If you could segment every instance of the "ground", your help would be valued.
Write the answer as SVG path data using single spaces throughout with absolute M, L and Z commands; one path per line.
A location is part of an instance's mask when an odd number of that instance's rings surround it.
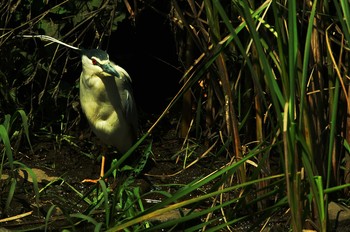
M 31 228 L 45 224 L 45 218 L 52 205 L 56 205 L 51 218 L 55 222 L 51 224 L 50 229 L 54 230 L 70 224 L 64 215 L 66 213 L 84 212 L 90 205 L 83 201 L 78 193 L 86 194 L 94 185 L 80 182 L 86 178 L 98 178 L 100 163 L 97 157 L 101 150 L 98 139 L 86 130 L 83 135 L 58 140 L 51 137 L 38 137 L 33 140 L 33 153 L 28 149 L 26 153 L 20 152 L 14 158 L 28 167 L 35 173 L 39 186 L 40 196 L 39 207 L 36 206 L 31 175 L 24 169 L 19 170 L 13 199 L 9 210 L 5 213 L 4 206 L 11 186 L 7 181 L 9 177 L 9 170 L 5 168 L 1 183 L 1 195 L 0 232 L 5 229 L 13 230 Z M 183 169 L 183 161 L 180 153 L 183 141 L 177 137 L 173 128 L 155 135 L 151 135 L 139 149 L 145 149 L 152 142 L 152 155 L 149 157 L 150 161 L 135 183 L 140 186 L 142 192 L 152 192 L 152 190 L 159 190 L 174 193 L 179 187 L 208 174 L 223 166 L 226 162 L 225 158 L 220 159 L 209 156 L 197 162 L 189 168 Z M 342 219 L 339 224 L 342 228 L 334 231 L 346 231 L 350 214 L 348 209 L 332 203 L 330 207 L 330 216 L 332 220 Z M 143 198 L 146 208 L 163 200 L 165 196 L 158 194 L 151 194 Z M 281 222 L 280 218 L 277 222 L 271 224 L 268 231 L 285 231 L 288 219 L 284 218 Z M 160 221 L 166 221 L 179 216 L 178 210 L 154 219 Z M 246 231 L 251 222 L 239 224 L 236 231 Z M 97 211 L 95 218 L 103 217 L 103 210 Z M 108 183 L 113 185 L 114 181 L 111 177 Z M 197 152 L 201 152 L 201 148 L 197 148 Z M 193 193 L 190 197 L 195 197 Z
M 58 139 L 53 136 L 40 136 L 32 139 L 33 151 L 28 150 L 19 152 L 14 158 L 31 169 L 35 174 L 39 187 L 40 195 L 39 208 L 36 205 L 31 173 L 21 167 L 18 172 L 16 187 L 10 209 L 6 213 L 1 209 L 0 226 L 10 229 L 27 228 L 44 224 L 47 213 L 52 205 L 58 205 L 55 214 L 56 226 L 62 226 L 66 223 L 63 210 L 70 212 L 83 212 L 89 205 L 80 200 L 81 196 L 76 192 L 87 193 L 94 185 L 81 182 L 86 178 L 97 178 L 99 174 L 100 162 L 98 156 L 101 152 L 101 145 L 99 140 L 87 130 L 82 133 L 73 137 L 65 136 Z M 164 191 L 173 192 L 177 189 L 201 176 L 207 175 L 224 164 L 224 160 L 213 162 L 199 162 L 187 169 L 183 169 L 181 158 L 176 162 L 176 157 L 182 157 L 177 152 L 181 150 L 182 140 L 177 137 L 174 129 L 161 132 L 156 136 L 152 135 L 139 147 L 138 152 L 142 152 L 152 142 L 152 153 L 144 170 L 136 182 L 143 192 L 149 192 L 156 189 Z M 10 189 L 9 178 L 9 169 L 5 169 L 2 178 L 1 191 L 2 189 L 1 206 L 3 210 Z M 151 205 L 161 201 L 165 196 L 157 194 L 150 194 L 144 200 L 146 205 Z M 112 147 L 107 151 L 115 155 Z M 109 183 L 113 185 L 113 178 L 110 178 Z M 163 187 L 167 184 L 171 184 L 173 186 Z

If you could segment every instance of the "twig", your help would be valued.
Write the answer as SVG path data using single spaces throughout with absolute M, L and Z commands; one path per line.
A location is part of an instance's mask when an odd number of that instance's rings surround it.
M 7 222 L 15 220 L 22 218 L 23 218 L 32 214 L 33 212 L 34 211 L 29 211 L 31 212 L 28 212 L 21 214 L 6 218 L 2 219 L 0 219 L 0 223 Z

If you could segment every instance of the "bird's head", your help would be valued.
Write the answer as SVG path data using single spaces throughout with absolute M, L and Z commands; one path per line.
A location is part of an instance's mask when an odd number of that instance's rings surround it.
M 82 56 L 82 67 L 84 72 L 98 75 L 107 76 L 111 76 L 120 77 L 120 75 L 113 66 L 111 61 L 109 59 L 109 55 L 104 51 L 99 49 L 95 49 L 87 50 L 83 49 L 81 50 Z

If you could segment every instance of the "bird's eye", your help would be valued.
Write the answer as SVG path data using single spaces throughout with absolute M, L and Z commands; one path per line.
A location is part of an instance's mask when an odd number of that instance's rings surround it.
M 94 65 L 97 65 L 98 63 L 94 58 L 90 59 L 92 60 L 92 64 Z

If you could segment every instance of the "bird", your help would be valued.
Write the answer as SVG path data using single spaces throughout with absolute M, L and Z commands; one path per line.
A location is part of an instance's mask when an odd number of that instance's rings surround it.
M 109 56 L 107 52 L 99 49 L 81 49 L 81 55 L 82 71 L 80 77 L 79 95 L 81 107 L 83 112 L 86 117 L 91 129 L 96 136 L 101 140 L 104 145 L 110 145 L 116 148 L 118 153 L 123 153 L 127 152 L 137 139 L 138 133 L 138 117 L 135 100 L 132 88 L 132 81 L 126 70 L 109 60 Z M 99 179 L 84 179 L 82 182 L 86 182 L 97 183 L 104 175 L 105 162 L 106 162 L 105 154 L 102 154 L 100 177 Z

